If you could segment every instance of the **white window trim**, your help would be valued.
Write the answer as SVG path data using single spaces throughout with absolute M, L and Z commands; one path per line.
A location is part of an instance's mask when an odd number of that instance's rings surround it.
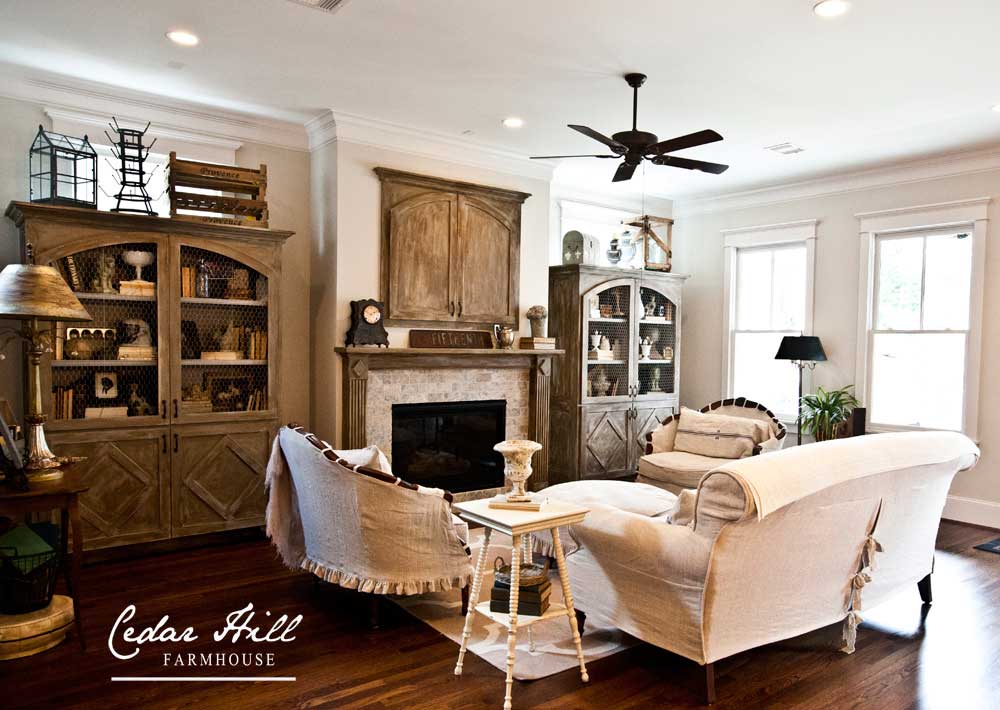
M 870 421 L 872 331 L 874 310 L 875 268 L 875 249 L 878 235 L 954 228 L 970 230 L 973 239 L 969 326 L 966 357 L 962 432 L 978 442 L 978 423 L 986 240 L 988 229 L 988 207 L 991 197 L 980 197 L 947 202 L 856 214 L 859 224 L 859 304 L 855 379 L 857 396 L 867 407 L 867 416 Z M 871 431 L 896 431 L 919 430 L 913 427 L 879 425 L 875 427 L 868 421 L 867 428 Z
M 734 358 L 735 340 L 733 336 L 732 323 L 735 316 L 737 265 L 738 249 L 804 243 L 806 250 L 806 298 L 803 334 L 811 335 L 813 331 L 815 265 L 815 247 L 818 219 L 809 219 L 790 222 L 722 230 L 724 254 L 723 349 L 722 378 L 722 398 L 733 396 Z M 804 374 L 804 388 L 811 388 L 811 370 L 805 369 Z

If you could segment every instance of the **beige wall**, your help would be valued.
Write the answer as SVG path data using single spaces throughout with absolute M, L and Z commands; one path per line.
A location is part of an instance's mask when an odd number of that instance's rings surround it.
M 821 338 L 830 361 L 815 368 L 814 384 L 831 387 L 855 383 L 859 270 L 859 228 L 856 213 L 987 196 L 1000 197 L 1000 170 L 807 199 L 766 206 L 684 216 L 684 206 L 679 204 L 675 244 L 676 270 L 692 274 L 685 287 L 685 357 L 682 363 L 682 402 L 688 406 L 700 406 L 722 395 L 723 247 L 721 229 L 817 218 L 814 333 Z M 983 373 L 980 395 L 980 444 L 983 454 L 979 467 L 957 478 L 952 495 L 1000 503 L 1000 454 L 992 448 L 1000 443 L 1000 414 L 994 405 L 1000 395 L 1000 381 L 990 375 L 990 364 L 1000 357 L 1000 324 L 994 316 L 1000 307 L 1000 249 L 995 242 L 1000 238 L 1000 201 L 994 199 L 989 210 L 983 341 Z
M 522 330 L 528 329 L 524 312 L 529 305 L 547 304 L 547 279 L 549 228 L 549 183 L 545 180 L 525 178 L 355 143 L 337 142 L 335 152 L 336 174 L 334 190 L 336 194 L 335 226 L 328 228 L 336 243 L 336 256 L 323 256 L 324 274 L 314 274 L 313 312 L 317 315 L 314 359 L 315 407 L 313 424 L 315 432 L 329 440 L 340 440 L 340 363 L 332 348 L 342 344 L 349 325 L 350 300 L 379 296 L 380 183 L 372 169 L 379 166 L 523 191 L 532 195 L 523 205 L 522 220 L 520 294 Z M 313 176 L 328 179 L 329 153 L 318 156 L 314 150 Z M 407 346 L 407 329 L 391 328 L 389 334 L 392 347 Z M 321 279 L 329 279 L 334 273 L 336 309 L 331 313 L 330 288 L 323 285 Z M 329 247 L 328 235 L 322 235 L 321 248 Z M 320 249 L 314 245 L 314 259 L 320 256 Z
M 268 198 L 272 227 L 297 232 L 287 243 L 282 256 L 283 265 L 281 319 L 284 339 L 278 373 L 283 392 L 280 415 L 283 420 L 294 419 L 307 422 L 311 417 L 309 398 L 310 386 L 309 350 L 310 317 L 306 305 L 309 301 L 309 264 L 311 237 L 309 153 L 246 143 L 237 153 L 237 163 L 254 166 L 262 162 L 268 164 L 269 178 Z M 27 199 L 28 152 L 39 123 L 49 129 L 50 123 L 39 104 L 0 98 L 0 204 L 5 209 L 9 201 Z M 7 351 L 7 359 L 0 362 L 0 396 L 12 399 L 18 412 L 22 384 L 20 350 L 12 344 Z M 19 260 L 17 232 L 5 217 L 0 223 L 0 267 Z M 98 170 L 110 170 L 105 163 L 99 163 Z

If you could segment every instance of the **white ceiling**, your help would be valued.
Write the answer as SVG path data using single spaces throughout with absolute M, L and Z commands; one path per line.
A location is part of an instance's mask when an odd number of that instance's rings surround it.
M 651 77 L 640 93 L 639 127 L 665 138 L 705 128 L 717 129 L 727 140 L 681 154 L 733 165 L 722 177 L 648 165 L 644 179 L 647 192 L 675 197 L 721 193 L 1000 143 L 1000 114 L 990 108 L 1000 102 L 1000 1 L 981 0 L 856 0 L 849 15 L 829 21 L 813 15 L 809 0 L 352 0 L 332 15 L 281 0 L 0 0 L 0 61 L 237 110 L 304 122 L 325 108 L 460 136 L 525 154 L 591 153 L 602 146 L 564 127 L 579 122 L 607 134 L 630 127 L 631 95 L 620 74 L 640 70 Z M 614 161 L 562 160 L 556 179 L 598 190 L 609 186 Z M 201 36 L 200 46 L 184 49 L 164 39 L 165 30 L 181 26 Z M 791 157 L 765 152 L 762 147 L 788 140 L 807 150 Z M 518 132 L 501 128 L 500 119 L 515 114 L 526 120 Z M 639 190 L 644 182 L 639 171 L 624 189 Z

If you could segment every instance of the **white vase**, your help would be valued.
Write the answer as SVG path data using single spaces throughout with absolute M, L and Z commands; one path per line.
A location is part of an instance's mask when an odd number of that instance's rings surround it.
M 494 450 L 499 452 L 505 458 L 505 478 L 511 481 L 512 486 L 506 497 L 507 502 L 522 502 L 532 500 L 525 489 L 526 482 L 533 472 L 531 461 L 533 454 L 543 448 L 541 444 L 530 440 L 506 440 L 494 446 Z

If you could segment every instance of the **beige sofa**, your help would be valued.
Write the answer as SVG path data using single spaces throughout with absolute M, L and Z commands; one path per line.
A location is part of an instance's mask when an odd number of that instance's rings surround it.
M 663 421 L 660 426 L 647 434 L 645 453 L 639 460 L 637 481 L 655 486 L 674 493 L 679 493 L 684 489 L 694 489 L 707 472 L 721 465 L 729 463 L 731 459 L 717 458 L 673 449 L 680 415 L 674 414 Z M 771 436 L 754 448 L 753 455 L 781 449 L 787 432 L 786 428 L 765 405 L 740 397 L 717 401 L 702 408 L 701 412 L 754 419 L 765 422 Z
M 949 431 L 874 435 L 814 444 L 727 463 L 707 474 L 696 490 L 680 496 L 642 484 L 610 481 L 576 482 L 557 485 L 544 490 L 551 497 L 587 505 L 592 511 L 582 523 L 571 526 L 564 537 L 576 608 L 602 618 L 634 636 L 706 666 L 710 701 L 714 696 L 714 662 L 746 650 L 843 621 L 843 651 L 852 652 L 860 612 L 923 580 L 921 592 L 929 602 L 936 534 L 949 486 L 956 472 L 975 465 L 979 451 L 967 437 Z M 541 535 L 534 542 L 537 551 L 550 554 L 551 542 Z

